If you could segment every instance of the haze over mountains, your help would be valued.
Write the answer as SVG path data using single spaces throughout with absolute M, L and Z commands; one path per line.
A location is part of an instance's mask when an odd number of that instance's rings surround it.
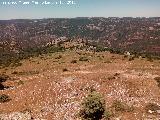
M 115 49 L 122 51 L 126 51 L 142 53 L 150 53 L 156 55 L 160 55 L 160 17 L 150 18 L 134 18 L 128 17 L 120 18 L 116 17 L 106 18 L 96 18 L 81 17 L 69 19 L 65 18 L 41 19 L 30 19 L 8 20 L 0 20 L 0 51 L 4 52 L 5 51 L 9 51 L 18 52 L 22 49 L 33 47 L 37 47 L 44 46 L 48 44 L 56 44 L 61 41 L 65 42 L 66 41 L 79 41 L 94 45 L 101 45 L 108 48 Z

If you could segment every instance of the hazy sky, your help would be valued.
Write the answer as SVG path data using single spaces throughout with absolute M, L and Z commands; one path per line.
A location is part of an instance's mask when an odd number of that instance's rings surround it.
M 75 17 L 160 17 L 160 0 L 72 0 L 77 4 L 71 4 L 67 5 L 66 2 L 71 0 L 62 0 L 63 4 L 64 5 L 60 5 L 60 0 L 22 0 L 19 2 L 21 0 L 4 0 L 0 0 L 0 19 L 12 19 L 39 18 L 54 18 Z M 17 5 L 9 5 L 8 3 L 4 6 L 3 2 L 9 2 L 17 2 Z M 42 5 L 43 1 L 44 3 L 45 1 L 53 3 L 46 5 Z M 26 5 L 21 5 L 25 2 L 30 2 L 30 4 Z M 36 1 L 38 1 L 38 5 L 34 5 Z M 58 2 L 58 5 L 56 5 L 56 2 Z

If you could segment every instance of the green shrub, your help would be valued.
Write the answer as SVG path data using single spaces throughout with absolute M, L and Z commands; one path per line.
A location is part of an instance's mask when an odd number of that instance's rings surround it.
M 121 101 L 117 101 L 117 100 L 113 102 L 112 107 L 114 107 L 115 111 L 125 111 L 125 108 L 124 103 L 123 105 Z
M 97 52 L 99 52 L 108 51 L 108 49 L 102 46 L 97 46 L 95 50 Z
M 129 57 L 129 61 L 131 61 L 135 59 L 134 56 L 130 56 L 132 57 Z
M 159 81 L 160 79 L 160 77 L 155 77 L 154 79 Z
M 94 91 L 93 91 L 83 100 L 82 105 L 80 112 L 80 116 L 82 119 L 89 120 L 100 120 L 103 116 L 105 112 L 105 102 L 102 98 L 100 94 Z
M 61 59 L 62 57 L 62 55 L 58 55 L 55 59 Z
M 19 85 L 23 85 L 24 83 L 24 81 L 20 80 L 16 83 Z
M 1 83 L 0 84 L 0 90 L 4 90 L 5 86 Z
M 114 76 L 119 76 L 121 74 L 119 73 L 115 73 Z
M 86 57 L 81 57 L 80 56 L 79 61 L 87 61 L 90 60 Z
M 124 103 L 120 101 L 116 100 L 115 100 L 112 105 L 112 107 L 113 107 L 115 111 L 120 112 L 129 112 L 133 111 L 133 107 L 131 107 Z
M 8 78 L 9 80 L 9 76 L 4 74 L 0 74 L 0 82 L 5 82 Z
M 69 69 L 65 68 L 61 71 L 65 72 L 68 71 L 68 70 Z
M 12 73 L 12 74 L 19 75 L 30 75 L 39 74 L 39 71 L 15 71 L 13 72 Z
M 7 102 L 11 100 L 9 96 L 4 94 L 0 95 L 0 103 L 2 103 Z
M 112 61 L 108 60 L 107 60 L 103 63 L 112 63 Z
M 147 58 L 147 61 L 153 62 L 153 59 L 151 58 Z
M 110 76 L 109 78 L 108 76 L 108 80 L 113 80 L 117 78 L 114 76 Z
M 15 71 L 13 72 L 11 73 L 13 74 L 18 74 L 20 72 Z
M 156 77 L 154 78 L 158 84 L 158 87 L 160 87 L 160 77 Z
M 71 63 L 73 63 L 73 64 L 78 62 L 76 61 L 78 60 L 72 60 Z
M 128 56 L 129 55 L 124 55 L 123 58 L 127 58 Z
M 110 120 L 110 119 L 113 115 L 114 114 L 109 111 L 105 111 L 103 117 L 104 118 L 106 118 L 103 120 Z
M 152 103 L 148 103 L 150 104 L 147 104 L 145 108 L 146 112 L 148 112 L 150 110 L 155 113 L 158 111 L 156 110 L 160 110 L 160 106 L 156 105 L 158 104 Z
M 15 63 L 11 63 L 11 67 L 17 67 L 22 65 L 22 63 L 18 62 L 13 62 Z

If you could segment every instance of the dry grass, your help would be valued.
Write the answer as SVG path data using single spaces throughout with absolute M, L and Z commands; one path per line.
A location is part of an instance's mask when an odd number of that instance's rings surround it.
M 82 51 L 78 52 L 71 51 L 67 51 L 62 53 L 55 53 L 47 55 L 40 57 L 31 58 L 30 60 L 23 60 L 22 65 L 13 69 L 8 67 L 7 69 L 0 69 L 0 73 L 4 73 L 10 76 L 15 81 L 5 81 L 4 84 L 13 85 L 13 89 L 1 90 L 0 94 L 5 94 L 9 95 L 13 99 L 8 102 L 0 104 L 0 108 L 2 113 L 11 113 L 17 111 L 22 111 L 25 109 L 29 109 L 31 112 L 34 119 L 42 119 L 53 120 L 51 119 L 60 120 L 64 119 L 71 120 L 79 120 L 76 115 L 80 108 L 80 104 L 83 98 L 87 96 L 89 88 L 94 88 L 98 92 L 103 95 L 106 102 L 106 106 L 110 106 L 111 107 L 114 100 L 122 101 L 123 105 L 119 104 L 114 107 L 118 109 L 124 111 L 113 117 L 114 120 L 120 116 L 124 119 L 121 120 L 128 120 L 129 118 L 133 118 L 133 120 L 140 119 L 145 119 L 143 114 L 146 114 L 145 109 L 146 103 L 153 103 L 160 104 L 160 92 L 155 81 L 153 79 L 158 75 L 160 75 L 160 71 L 159 70 L 160 66 L 159 61 L 150 62 L 143 59 L 137 59 L 130 61 L 126 59 L 122 60 L 123 56 L 114 54 L 114 55 L 107 52 L 102 52 L 96 53 L 86 52 L 88 53 Z M 81 56 L 86 56 L 89 60 L 89 62 L 85 61 L 78 61 Z M 125 109 L 126 105 L 134 107 L 134 111 L 129 111 Z M 77 60 L 76 64 L 71 63 L 72 60 Z M 54 59 L 61 54 L 62 57 L 58 59 Z M 65 67 L 68 71 L 66 72 L 62 72 Z M 108 80 L 109 77 L 115 77 L 111 80 Z M 21 85 L 17 85 L 18 81 Z M 153 115 L 157 118 L 159 116 Z M 12 73 L 15 71 L 14 75 Z M 112 62 L 105 62 L 110 61 Z M 21 83 L 24 82 L 25 84 Z

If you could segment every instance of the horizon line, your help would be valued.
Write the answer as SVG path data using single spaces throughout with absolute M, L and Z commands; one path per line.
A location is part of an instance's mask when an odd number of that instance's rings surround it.
M 148 17 L 144 16 L 139 16 L 135 17 L 131 16 L 126 16 L 120 17 L 116 16 L 104 17 L 100 16 L 102 17 L 98 16 L 100 17 L 96 16 L 94 16 L 90 17 L 92 16 L 89 16 L 85 17 L 55 17 L 41 18 L 14 18 L 4 19 L 0 19 L 0 21 L 5 20 L 35 20 L 48 19 L 68 19 L 81 18 L 160 18 L 160 16 L 146 16 Z

